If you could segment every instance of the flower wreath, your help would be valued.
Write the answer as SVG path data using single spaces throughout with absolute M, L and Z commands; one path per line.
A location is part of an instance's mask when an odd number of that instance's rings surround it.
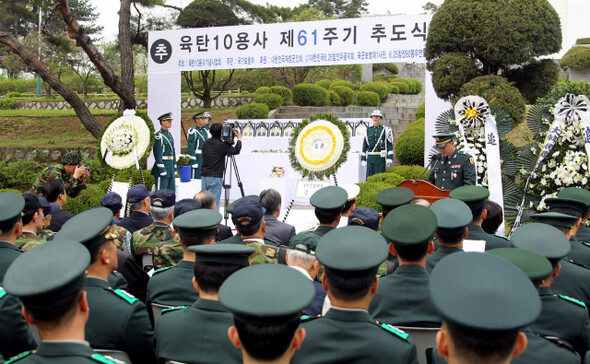
M 97 142 L 97 152 L 98 158 L 106 162 L 108 166 L 116 170 L 121 170 L 126 169 L 135 165 L 138 170 L 141 164 L 144 164 L 151 150 L 154 143 L 154 129 L 153 124 L 145 112 L 132 110 L 125 110 L 123 114 L 119 114 L 109 120 L 109 121 L 103 128 Z
M 289 157 L 292 168 L 296 171 L 300 172 L 304 178 L 313 178 L 322 179 L 331 175 L 335 174 L 340 167 L 347 159 L 347 155 L 350 149 L 350 133 L 347 128 L 345 123 L 341 121 L 334 115 L 327 113 L 316 113 L 305 119 L 293 129 L 289 143 Z

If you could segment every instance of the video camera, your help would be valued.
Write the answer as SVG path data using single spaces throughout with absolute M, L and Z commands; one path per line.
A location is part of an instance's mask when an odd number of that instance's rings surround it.
M 236 134 L 235 125 L 230 124 L 228 123 L 224 123 L 222 127 L 221 133 L 221 137 L 224 142 L 228 144 L 233 145 L 235 141 Z

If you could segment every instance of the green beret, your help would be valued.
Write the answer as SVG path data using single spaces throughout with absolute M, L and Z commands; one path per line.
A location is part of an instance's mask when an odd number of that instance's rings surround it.
M 585 202 L 575 199 L 559 197 L 560 198 L 546 198 L 545 201 L 550 210 L 554 208 L 564 208 L 573 209 L 579 212 L 583 215 L 585 215 L 588 207 Z
M 577 187 L 567 187 L 562 190 L 558 193 L 559 198 L 565 198 L 572 199 L 584 202 L 587 206 L 587 208 L 590 208 L 590 191 Z
M 389 209 L 393 209 L 399 206 L 406 205 L 410 203 L 415 197 L 413 191 L 407 188 L 403 187 L 392 187 L 380 191 L 376 196 L 376 202 L 382 206 L 388 207 Z
M 320 239 L 319 235 L 312 232 L 306 232 L 301 232 L 291 238 L 289 245 L 290 249 L 302 251 L 309 254 L 314 254 Z
M 335 186 L 328 186 L 320 189 L 313 194 L 310 199 L 310 204 L 316 208 L 328 210 L 340 208 L 344 206 L 348 199 L 348 195 L 345 189 L 341 187 Z
M 63 155 L 61 161 L 62 165 L 77 165 L 81 162 L 82 158 L 82 156 L 78 153 L 73 151 L 69 151 Z
M 490 254 L 471 252 L 466 252 L 448 255 L 436 265 L 431 274 L 429 286 L 431 301 L 445 322 L 451 326 L 465 332 L 492 332 L 516 330 L 534 322 L 541 312 L 541 303 L 538 292 L 525 274 L 513 264 L 502 258 Z
M 238 320 L 253 324 L 280 324 L 299 320 L 303 309 L 309 306 L 315 295 L 315 291 L 312 281 L 288 266 L 276 264 L 258 264 L 241 269 L 230 276 L 221 286 L 219 292 L 219 300 Z
M 451 234 L 458 233 L 464 231 L 465 227 L 473 221 L 473 215 L 468 205 L 462 201 L 454 198 L 445 198 L 435 202 L 430 208 L 436 216 L 438 221 L 437 230 Z
M 431 240 L 437 227 L 437 217 L 434 212 L 424 206 L 416 205 L 405 205 L 397 208 L 389 213 L 382 222 L 382 234 L 387 240 L 395 244 L 404 245 L 410 245 L 424 243 Z
M 81 288 L 85 280 L 85 272 L 90 263 L 90 255 L 87 249 L 82 246 L 78 242 L 56 238 L 48 244 L 42 244 L 19 256 L 9 267 L 3 281 L 4 287 L 9 294 L 21 298 L 34 298 L 45 299 L 53 302 Z
M 25 206 L 25 200 L 23 196 L 17 193 L 13 192 L 4 192 L 0 194 L 0 233 L 4 233 L 3 229 L 4 230 L 12 228 L 16 222 L 20 220 L 22 215 L 22 212 Z
M 471 207 L 484 206 L 485 201 L 489 196 L 490 194 L 488 189 L 480 186 L 475 186 L 469 185 L 459 187 L 451 191 L 449 197 L 457 199 L 462 201 Z
M 511 242 L 513 246 L 535 252 L 547 258 L 554 264 L 569 253 L 571 246 L 565 234 L 554 227 L 546 224 L 538 223 L 529 223 L 518 228 L 512 233 Z
M 507 260 L 523 271 L 535 286 L 540 286 L 541 281 L 552 275 L 553 268 L 548 259 L 535 252 L 518 248 L 497 248 L 486 252 L 503 258 Z
M 200 209 L 196 210 L 192 210 L 177 217 L 172 221 L 175 228 L 178 228 L 178 231 L 181 236 L 209 236 L 216 235 L 218 226 L 222 219 L 222 215 L 217 211 L 209 209 Z
M 452 141 L 453 141 L 454 135 L 455 134 L 445 133 L 439 133 L 441 134 L 436 134 L 432 136 L 434 137 L 436 144 L 437 148 L 443 148 L 448 143 Z
M 249 246 L 240 244 L 205 244 L 205 245 L 189 246 L 188 250 L 195 253 L 195 263 L 205 262 L 206 263 L 215 263 L 239 265 L 244 267 L 249 265 L 249 256 L 256 251 L 255 249 Z
M 531 215 L 531 218 L 537 222 L 553 226 L 558 227 L 570 228 L 574 226 L 578 220 L 578 218 L 570 215 L 560 213 L 552 212 L 547 212 L 543 213 L 539 213 Z
M 316 257 L 326 268 L 331 269 L 348 272 L 356 272 L 376 268 L 385 261 L 388 255 L 387 245 L 383 237 L 375 231 L 365 227 L 359 226 L 347 226 L 340 228 L 331 230 L 320 239 L 316 249 Z
M 165 113 L 158 117 L 158 119 L 160 122 L 168 120 L 172 120 L 172 113 L 170 112 L 166 113 Z
M 110 209 L 103 207 L 97 207 L 78 214 L 66 221 L 56 236 L 61 239 L 65 239 L 77 241 L 85 245 L 88 250 L 91 251 L 104 243 L 108 240 L 115 239 L 117 236 L 111 233 L 109 228 L 112 222 L 113 214 Z
M 259 202 L 260 201 L 260 197 L 257 195 L 246 195 L 248 196 L 241 197 L 241 198 L 234 201 L 227 206 L 225 210 L 229 213 L 233 213 L 233 209 L 236 203 L 242 199 L 253 199 Z

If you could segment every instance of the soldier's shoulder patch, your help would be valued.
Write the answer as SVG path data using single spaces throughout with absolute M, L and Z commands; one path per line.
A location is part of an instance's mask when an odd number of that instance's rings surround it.
M 109 291 L 113 292 L 115 295 L 121 298 L 130 304 L 135 304 L 133 303 L 140 301 L 137 298 L 124 290 L 120 289 L 109 289 Z
M 1 299 L 7 294 L 3 287 L 1 285 L 0 287 L 0 299 Z
M 175 306 L 177 307 L 172 307 L 164 309 L 163 309 L 161 313 L 163 314 L 169 312 L 175 311 L 182 310 L 190 308 L 190 306 Z
M 9 360 L 4 363 L 6 364 L 13 363 L 26 357 L 33 353 L 33 351 L 27 351 L 13 357 Z
M 100 363 L 109 364 L 117 364 L 124 363 L 123 361 L 117 360 L 113 358 L 108 358 L 97 353 L 93 353 L 90 358 L 95 361 Z
M 391 333 L 392 333 L 405 341 L 407 341 L 409 334 L 394 326 L 389 324 L 376 322 L 377 325 L 381 328 Z
M 314 320 L 323 317 L 320 315 L 316 316 L 304 315 L 301 318 L 301 322 L 306 322 Z
M 469 160 L 471 164 L 474 164 L 474 161 L 473 157 L 470 157 Z
M 590 243 L 586 242 L 582 242 L 582 244 L 588 247 L 590 247 Z
M 154 275 L 160 273 L 169 269 L 174 268 L 171 266 L 167 267 L 165 267 L 154 271 L 153 274 Z
M 583 307 L 586 307 L 585 303 L 574 298 L 564 295 L 559 294 L 558 297 L 559 297 L 564 300 L 567 301 L 577 304 Z

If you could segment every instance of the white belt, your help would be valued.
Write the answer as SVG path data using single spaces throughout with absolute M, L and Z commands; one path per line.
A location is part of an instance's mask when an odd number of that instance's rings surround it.
M 162 160 L 174 160 L 174 157 L 172 156 L 162 156 Z
M 381 152 L 369 152 L 366 154 L 371 155 L 376 155 L 380 156 L 381 154 Z
M 201 150 L 197 150 L 196 149 L 195 154 L 202 154 L 202 151 Z

